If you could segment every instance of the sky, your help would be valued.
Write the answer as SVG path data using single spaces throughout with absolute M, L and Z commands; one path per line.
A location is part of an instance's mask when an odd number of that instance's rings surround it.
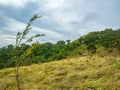
M 42 43 L 46 42 L 50 42 L 55 43 L 60 40 L 72 40 L 72 41 L 80 37 L 81 36 L 93 31 L 98 31 L 103 30 L 107 28 L 117 29 L 120 28 L 120 0 L 0 0 L 0 46 L 2 46 L 10 44 L 15 44 L 16 33 L 18 32 L 22 32 L 24 29 L 30 18 L 35 14 L 43 15 L 42 16 L 42 17 L 35 21 L 32 26 L 32 29 L 27 37 L 28 38 L 36 34 L 45 34 L 45 36 L 34 39 Z

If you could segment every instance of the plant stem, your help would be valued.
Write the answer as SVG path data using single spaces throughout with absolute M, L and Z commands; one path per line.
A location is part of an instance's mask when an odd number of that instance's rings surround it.
M 19 63 L 18 50 L 18 46 L 16 49 L 16 74 L 15 72 L 16 76 L 15 75 L 16 78 L 17 90 L 22 90 L 20 88 L 19 75 Z

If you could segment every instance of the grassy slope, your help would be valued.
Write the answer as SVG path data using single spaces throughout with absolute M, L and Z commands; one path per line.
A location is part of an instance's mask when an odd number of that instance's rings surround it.
M 21 87 L 25 89 L 22 90 L 120 90 L 120 63 L 118 64 L 116 63 L 120 62 L 120 58 L 116 58 L 110 57 L 100 58 L 96 56 L 93 57 L 82 57 L 72 58 L 60 61 L 56 61 L 48 63 L 40 64 L 36 64 L 29 66 L 20 67 L 20 73 Z M 0 90 L 3 90 L 3 86 L 7 88 L 7 90 L 16 90 L 15 84 L 14 69 L 15 68 L 8 68 L 10 69 L 6 69 L 0 70 Z

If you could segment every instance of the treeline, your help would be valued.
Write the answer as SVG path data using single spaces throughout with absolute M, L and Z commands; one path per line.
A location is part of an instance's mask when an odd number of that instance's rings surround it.
M 67 42 L 60 40 L 62 41 L 59 41 L 55 44 L 53 44 L 49 42 L 42 44 L 41 44 L 38 42 L 35 43 L 30 46 L 31 45 L 21 44 L 21 45 L 18 50 L 19 51 L 20 65 L 29 65 L 33 63 L 35 63 L 42 62 L 40 63 L 47 62 L 57 60 L 59 60 L 67 57 L 69 52 L 70 52 L 70 51 L 75 49 L 75 45 L 71 43 L 70 44 L 70 40 L 67 40 Z M 13 67 L 15 66 L 16 54 L 16 50 L 13 45 L 8 45 L 8 46 L 0 48 L 0 68 Z
M 76 40 L 72 42 L 69 41 L 71 40 L 63 41 L 64 40 L 59 41 L 55 44 L 53 44 L 49 42 L 42 44 L 41 44 L 38 42 L 35 43 L 30 46 L 30 45 L 23 44 L 18 48 L 20 61 L 20 65 L 29 65 L 35 63 L 41 63 L 48 62 L 56 60 L 60 60 L 69 57 L 73 57 L 79 55 L 92 55 L 96 54 L 102 56 L 106 55 L 105 54 L 109 55 L 107 54 L 115 55 L 119 55 L 120 51 L 120 29 L 116 30 L 108 29 L 103 30 L 105 31 L 100 31 L 88 33 L 88 34 L 83 36 Z M 16 55 L 16 50 L 14 46 L 12 45 L 8 45 L 8 46 L 0 48 L 0 68 L 14 67 L 15 65 Z

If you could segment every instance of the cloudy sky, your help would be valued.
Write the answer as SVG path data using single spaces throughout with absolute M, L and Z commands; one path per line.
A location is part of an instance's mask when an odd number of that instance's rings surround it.
M 106 28 L 111 28 L 116 29 L 120 28 L 120 0 L 0 0 L 0 46 L 3 46 L 9 44 L 14 44 L 15 40 L 16 34 L 19 31 L 23 31 L 28 21 L 34 14 L 39 14 L 43 17 L 39 19 L 33 24 L 33 28 L 29 34 L 28 37 L 34 35 L 38 33 L 43 34 L 47 34 L 45 35 L 47 36 L 36 39 L 42 42 L 47 42 L 49 41 L 54 43 L 59 40 L 68 40 L 66 39 L 74 40 L 80 37 L 80 36 L 92 31 L 103 30 Z

